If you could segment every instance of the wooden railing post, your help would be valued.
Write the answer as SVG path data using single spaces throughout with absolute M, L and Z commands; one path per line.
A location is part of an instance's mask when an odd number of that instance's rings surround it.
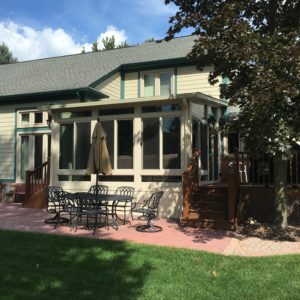
M 25 193 L 26 195 L 30 195 L 31 193 L 31 175 L 32 171 L 26 171 L 25 174 L 26 174 L 25 179 Z
M 199 164 L 200 150 L 198 149 L 193 150 L 193 155 L 190 164 L 187 169 L 183 174 L 182 178 L 183 182 L 183 205 L 182 218 L 186 220 L 189 216 L 189 212 L 191 203 L 191 199 L 193 192 L 195 189 L 199 184 Z
M 236 150 L 235 154 L 234 161 L 230 162 L 228 175 L 228 220 L 233 223 L 235 223 L 236 217 L 236 207 L 239 195 L 239 160 L 238 153 Z

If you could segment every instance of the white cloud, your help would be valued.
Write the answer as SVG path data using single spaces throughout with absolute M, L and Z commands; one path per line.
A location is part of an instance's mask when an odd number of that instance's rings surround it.
M 110 37 L 114 36 L 115 40 L 116 46 L 127 40 L 127 36 L 126 35 L 125 30 L 119 30 L 115 27 L 112 25 L 108 25 L 110 26 L 107 26 L 106 30 L 103 34 L 102 32 L 97 39 L 98 43 L 100 48 L 104 48 L 103 47 L 102 39 L 106 37 L 110 38 Z
M 11 21 L 7 22 L 0 22 L 0 43 L 5 43 L 16 57 L 21 61 L 56 56 L 71 54 L 80 53 L 83 46 L 86 52 L 91 51 L 92 43 L 78 43 L 67 33 L 62 28 L 55 29 L 49 28 L 45 28 L 41 30 L 36 30 L 30 27 L 17 24 Z M 110 37 L 114 34 L 117 45 L 126 40 L 127 38 L 124 30 L 119 30 L 111 25 L 107 27 L 106 31 L 100 34 L 97 39 L 101 49 L 102 45 L 101 39 L 106 36 Z

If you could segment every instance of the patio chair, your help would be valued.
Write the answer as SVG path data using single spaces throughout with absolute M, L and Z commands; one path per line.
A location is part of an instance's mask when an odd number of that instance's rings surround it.
M 108 211 L 105 205 L 101 205 L 96 201 L 94 197 L 91 197 L 91 193 L 77 193 L 72 195 L 72 199 L 69 202 L 69 211 L 71 215 L 71 222 L 75 232 L 77 231 L 78 227 L 81 222 L 83 218 L 86 218 L 86 222 L 87 228 L 93 227 L 93 233 L 94 235 L 99 224 L 98 220 L 103 214 L 105 217 L 105 223 L 108 227 Z M 92 219 L 93 225 L 91 222 Z
M 160 200 L 164 192 L 163 191 L 159 191 L 152 194 L 149 199 L 145 200 L 143 205 L 140 208 L 136 208 L 136 203 L 133 203 L 131 213 L 139 213 L 141 214 L 140 218 L 142 217 L 146 219 L 147 223 L 148 224 L 144 225 L 137 226 L 136 230 L 138 231 L 145 232 L 155 232 L 162 231 L 162 227 L 153 224 L 152 220 L 157 217 Z
M 117 214 L 118 212 L 122 212 L 124 217 L 123 221 L 125 226 L 126 222 L 126 212 L 131 212 L 132 206 L 132 200 L 127 200 L 125 201 L 118 201 L 116 204 L 115 208 L 118 219 L 122 220 Z M 117 188 L 115 192 L 115 195 L 128 195 L 133 197 L 135 189 L 133 187 L 127 186 L 121 186 Z M 130 223 L 130 222 L 128 219 L 127 221 Z
M 98 192 L 98 194 L 108 194 L 108 186 L 104 185 L 93 185 L 93 187 L 92 185 L 88 191 L 88 193 L 97 194 L 97 190 Z
M 59 197 L 59 193 L 60 193 L 64 192 L 62 188 L 58 186 L 48 186 L 46 189 L 46 193 L 47 207 L 46 211 L 49 213 L 54 214 L 54 217 L 46 219 L 44 223 L 51 224 L 55 224 L 55 229 L 58 224 L 60 224 L 65 223 L 69 221 L 67 218 L 61 216 L 61 215 L 64 211 L 65 203 L 64 199 L 61 197 Z

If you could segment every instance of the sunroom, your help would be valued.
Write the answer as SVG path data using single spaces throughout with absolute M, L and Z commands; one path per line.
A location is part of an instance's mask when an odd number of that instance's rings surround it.
M 201 93 L 183 94 L 168 98 L 160 96 L 121 100 L 104 99 L 100 101 L 51 105 L 49 109 L 52 115 L 51 132 L 51 171 L 50 184 L 61 186 L 64 190 L 75 191 L 87 191 L 90 186 L 95 184 L 96 175 L 86 175 L 86 171 L 93 128 L 99 119 L 107 135 L 107 144 L 113 171 L 112 175 L 99 175 L 99 182 L 109 186 L 109 190 L 115 190 L 120 184 L 135 187 L 135 201 L 141 201 L 155 191 L 161 190 L 165 191 L 160 207 L 160 217 L 180 217 L 182 207 L 182 174 L 187 167 L 191 156 L 193 147 L 198 147 L 202 150 L 201 165 L 204 170 L 203 179 L 208 181 L 217 180 L 219 172 L 219 161 L 221 153 L 221 136 L 214 130 L 218 125 L 218 121 L 226 104 L 226 102 Z

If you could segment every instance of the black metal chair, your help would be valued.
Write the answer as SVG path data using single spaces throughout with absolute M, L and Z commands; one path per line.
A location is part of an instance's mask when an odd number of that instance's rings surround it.
M 98 192 L 98 194 L 108 194 L 108 186 L 104 185 L 93 185 L 93 187 L 92 185 L 88 191 L 88 193 L 97 194 L 97 190 Z
M 59 197 L 59 193 L 63 193 L 63 189 L 61 187 L 57 186 L 48 186 L 46 189 L 46 195 L 47 207 L 46 211 L 52 214 L 54 214 L 54 217 L 46 219 L 44 223 L 51 224 L 55 224 L 55 229 L 58 224 L 67 223 L 69 220 L 66 218 L 61 216 L 61 215 L 64 211 L 65 206 L 65 202 L 63 197 Z
M 149 199 L 145 200 L 143 205 L 140 208 L 136 208 L 137 203 L 133 203 L 131 214 L 134 213 L 139 213 L 141 214 L 140 218 L 142 217 L 146 219 L 147 223 L 148 224 L 144 225 L 137 226 L 136 230 L 138 231 L 145 232 L 155 232 L 162 231 L 162 227 L 153 224 L 152 220 L 157 217 L 160 200 L 164 192 L 163 191 L 159 191 L 152 194 Z
M 128 220 L 126 220 L 126 212 L 131 212 L 132 206 L 132 200 L 128 200 L 124 201 L 118 201 L 115 206 L 115 211 L 117 218 L 124 222 L 125 225 L 127 221 L 130 223 L 130 221 Z M 134 191 L 136 190 L 132 187 L 128 186 L 121 186 L 117 188 L 115 192 L 115 195 L 119 195 L 134 196 Z M 122 212 L 124 217 L 124 219 L 122 219 L 118 216 L 117 212 Z
M 75 231 L 76 232 L 82 220 L 82 219 L 86 218 L 86 222 L 87 228 L 93 228 L 93 233 L 94 235 L 99 225 L 98 219 L 103 215 L 105 216 L 105 223 L 108 224 L 108 213 L 107 209 L 105 205 L 100 205 L 98 201 L 97 202 L 95 196 L 91 198 L 91 193 L 77 193 L 72 196 L 71 200 L 68 205 L 71 216 L 72 224 Z M 92 224 L 91 219 L 93 222 Z

